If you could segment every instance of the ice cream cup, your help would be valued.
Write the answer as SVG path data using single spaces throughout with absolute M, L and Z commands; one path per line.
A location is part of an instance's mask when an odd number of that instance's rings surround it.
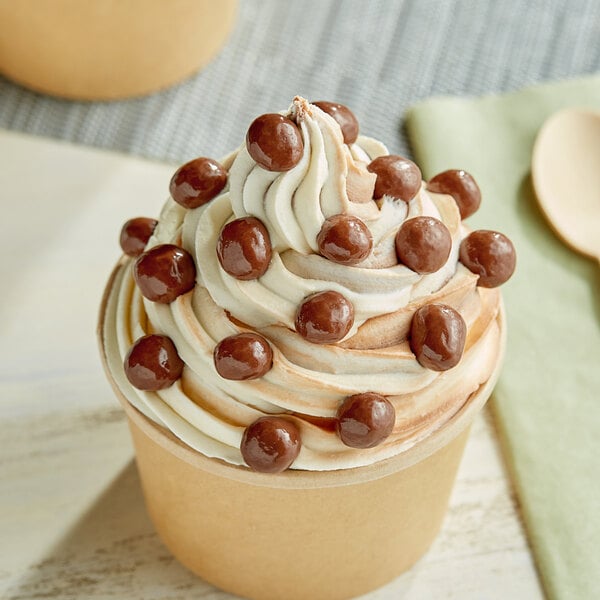
M 168 86 L 184 79 L 206 64 L 222 46 L 233 26 L 237 4 L 237 0 L 171 0 L 167 1 L 127 0 L 96 0 L 85 2 L 78 0 L 0 0 L 0 73 L 29 88 L 53 95 L 75 99 L 93 100 L 121 98 L 146 94 Z
M 501 332 L 496 365 L 491 376 L 447 423 L 398 456 L 365 467 L 323 472 L 289 470 L 277 475 L 261 473 L 203 456 L 177 439 L 173 434 L 140 414 L 122 395 L 106 367 L 102 332 L 105 298 L 101 310 L 99 336 L 106 373 L 128 417 L 148 512 L 160 537 L 176 558 L 193 572 L 222 589 L 255 600 L 349 599 L 383 585 L 411 567 L 427 550 L 440 529 L 471 424 L 491 394 L 500 370 L 505 346 L 505 319 L 502 306 L 497 317 Z

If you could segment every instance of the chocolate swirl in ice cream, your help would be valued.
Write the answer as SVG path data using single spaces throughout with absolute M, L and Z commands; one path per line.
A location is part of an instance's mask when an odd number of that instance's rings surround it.
M 347 145 L 340 125 L 349 121 L 345 106 L 335 115 L 296 97 L 288 112 L 254 121 L 246 143 L 219 163 L 199 161 L 213 182 L 207 193 L 196 194 L 189 187 L 191 162 L 175 173 L 171 187 L 180 197 L 202 199 L 179 203 L 169 198 L 141 257 L 124 256 L 114 274 L 106 306 L 103 336 L 108 367 L 119 389 L 135 407 L 201 453 L 237 465 L 268 465 L 310 470 L 344 469 L 370 464 L 402 452 L 447 422 L 489 377 L 496 362 L 499 343 L 499 290 L 477 287 L 478 276 L 459 262 L 460 243 L 468 236 L 453 196 L 431 193 L 422 181 L 411 197 L 373 196 L 378 177 L 386 184 L 408 172 L 407 190 L 412 184 L 414 162 L 390 156 L 383 144 L 362 135 Z M 180 378 L 170 388 L 141 391 L 128 379 L 122 363 L 137 340 L 151 334 L 169 337 L 184 365 Z M 168 302 L 151 300 L 133 279 L 136 268 L 156 246 L 177 246 L 194 260 L 196 275 L 194 288 L 180 286 Z M 416 309 L 433 304 L 449 307 L 431 315 L 455 313 L 464 323 L 466 335 L 444 347 L 444 351 L 459 353 L 437 369 L 434 355 L 437 340 L 427 346 L 433 330 L 446 332 L 461 329 L 437 322 L 420 337 L 419 353 L 431 357 L 424 367 L 411 348 L 410 329 Z M 416 259 L 438 237 L 448 246 L 429 260 Z M 416 271 L 399 261 L 398 243 L 416 262 L 427 266 Z M 417 218 L 425 218 L 398 235 L 403 225 Z M 266 139 L 265 132 L 269 128 L 284 141 Z M 293 439 L 293 452 L 284 444 Z

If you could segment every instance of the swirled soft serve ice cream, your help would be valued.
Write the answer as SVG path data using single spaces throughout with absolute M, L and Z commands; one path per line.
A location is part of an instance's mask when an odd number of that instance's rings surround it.
M 356 471 L 402 455 L 443 429 L 466 406 L 497 369 L 501 347 L 500 296 L 497 287 L 511 276 L 515 263 L 514 247 L 503 234 L 486 230 L 470 232 L 461 221 L 478 209 L 481 196 L 475 180 L 463 170 L 444 171 L 425 184 L 415 163 L 390 153 L 382 143 L 358 134 L 358 122 L 347 106 L 326 102 L 311 103 L 297 96 L 288 111 L 259 116 L 249 127 L 245 143 L 221 161 L 200 157 L 181 166 L 171 179 L 170 195 L 157 221 L 140 217 L 126 223 L 120 236 L 124 254 L 110 280 L 102 313 L 101 343 L 108 373 L 119 393 L 155 425 L 204 457 L 251 472 L 275 473 Z
M 173 177 L 172 192 L 140 258 L 124 257 L 113 282 L 104 334 L 111 373 L 130 402 L 147 416 L 167 428 L 196 451 L 238 465 L 246 464 L 241 447 L 246 430 L 261 418 L 284 415 L 287 429 L 295 430 L 296 451 L 290 469 L 328 470 L 361 466 L 400 453 L 449 419 L 490 376 L 498 354 L 498 290 L 477 286 L 479 275 L 458 261 L 461 242 L 467 235 L 454 197 L 428 190 L 413 162 L 389 155 L 383 144 L 363 136 L 345 143 L 345 132 L 327 110 L 296 97 L 287 116 L 275 114 L 260 117 L 251 126 L 246 143 L 220 163 L 201 158 L 184 165 Z M 420 361 L 410 343 L 410 327 L 416 312 L 432 304 L 449 307 L 432 318 L 429 352 L 437 356 L 445 333 L 461 329 L 464 339 L 451 351 L 459 361 L 450 369 Z M 168 337 L 184 368 L 174 370 L 172 380 L 140 383 L 140 371 L 168 370 L 173 360 L 161 365 L 162 345 L 136 354 L 135 344 L 149 334 Z M 387 434 L 374 447 L 360 448 L 344 443 L 344 428 L 383 428 Z M 378 401 L 353 410 L 370 422 L 362 423 L 348 414 L 341 424 L 339 412 L 347 398 L 359 394 L 377 394 Z

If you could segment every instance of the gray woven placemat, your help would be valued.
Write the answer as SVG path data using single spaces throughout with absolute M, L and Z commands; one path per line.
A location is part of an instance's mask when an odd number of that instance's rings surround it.
M 224 50 L 206 69 L 185 83 L 145 98 L 111 103 L 68 102 L 35 94 L 0 78 L 0 127 L 177 162 L 199 155 L 221 156 L 242 142 L 247 126 L 257 114 L 284 109 L 296 93 L 308 98 L 334 100 L 348 104 L 359 117 L 362 131 L 385 141 L 393 152 L 408 153 L 401 125 L 403 112 L 410 104 L 433 94 L 479 94 L 513 89 L 542 80 L 563 78 L 596 71 L 600 65 L 600 3 L 595 0 L 532 1 L 510 0 L 241 0 L 237 25 Z

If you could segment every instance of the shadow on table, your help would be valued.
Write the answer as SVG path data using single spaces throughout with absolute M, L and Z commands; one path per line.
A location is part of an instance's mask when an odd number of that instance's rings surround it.
M 88 511 L 71 529 L 57 545 L 49 551 L 44 559 L 31 566 L 25 575 L 8 590 L 7 600 L 19 600 L 40 598 L 65 600 L 107 597 L 150 600 L 156 598 L 224 600 L 234 597 L 217 590 L 188 571 L 177 562 L 159 540 L 145 510 L 137 469 L 133 460 L 122 471 Z
M 235 596 L 219 590 L 195 576 L 177 562 L 160 541 L 146 512 L 139 477 L 135 464 L 132 460 L 112 482 L 94 504 L 64 536 L 62 540 L 47 552 L 43 559 L 31 565 L 23 576 L 7 592 L 5 600 L 61 599 L 66 600 L 104 598 L 126 598 L 130 600 L 234 600 Z M 406 597 L 410 590 L 415 573 L 419 568 L 418 564 L 412 571 L 403 575 L 386 586 L 361 597 L 365 600 L 386 600 Z

